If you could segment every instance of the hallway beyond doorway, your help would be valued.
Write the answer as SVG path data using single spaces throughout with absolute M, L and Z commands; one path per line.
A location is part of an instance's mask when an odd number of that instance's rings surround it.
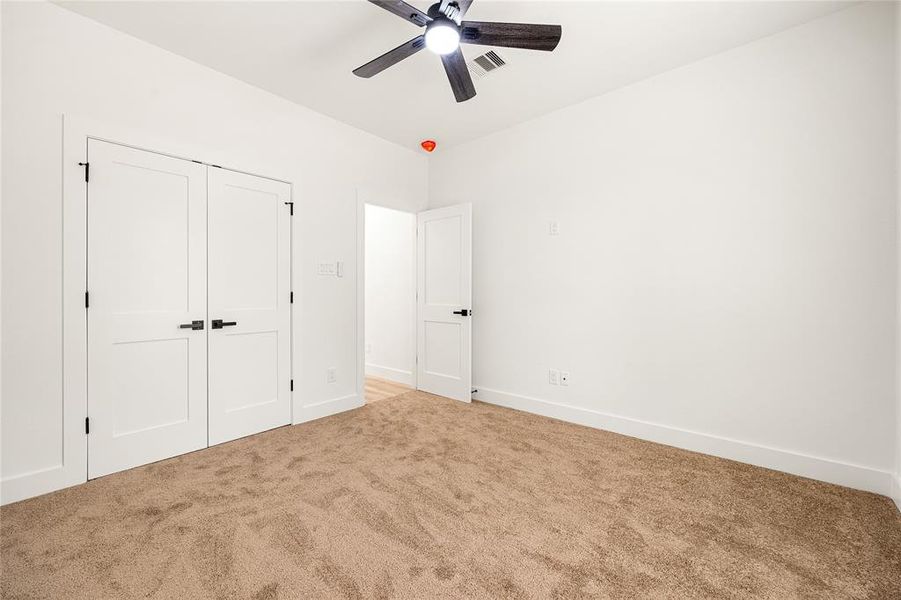
M 366 403 L 370 403 L 388 399 L 413 391 L 413 388 L 402 384 L 371 376 L 365 377 L 365 399 Z

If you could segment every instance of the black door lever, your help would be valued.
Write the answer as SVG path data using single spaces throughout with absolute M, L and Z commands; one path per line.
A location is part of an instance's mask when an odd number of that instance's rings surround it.
M 463 309 L 458 311 L 453 311 L 453 314 L 465 316 L 469 316 L 471 315 L 471 311 L 467 309 Z
M 190 323 L 180 324 L 179 327 L 181 329 L 204 330 L 204 320 L 195 320 Z
M 228 326 L 235 326 L 238 324 L 234 321 L 224 321 L 220 319 L 216 319 L 211 321 L 211 329 L 221 329 Z

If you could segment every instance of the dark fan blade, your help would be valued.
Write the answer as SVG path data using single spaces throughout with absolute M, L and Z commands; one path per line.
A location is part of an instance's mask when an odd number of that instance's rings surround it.
M 433 20 L 425 13 L 408 4 L 402 0 L 370 0 L 368 1 L 418 26 L 424 26 Z
M 414 54 L 425 47 L 425 40 L 424 35 L 420 35 L 394 49 L 359 67 L 352 72 L 359 77 L 369 78 L 408 57 Z
M 461 31 L 461 43 L 550 51 L 554 50 L 562 36 L 562 28 L 558 25 L 548 25 L 513 23 L 463 21 Z
M 442 55 L 441 59 L 447 74 L 452 89 L 456 98 L 457 102 L 463 102 L 475 96 L 476 92 L 464 58 L 461 49 L 458 47 L 454 52 L 446 55 Z

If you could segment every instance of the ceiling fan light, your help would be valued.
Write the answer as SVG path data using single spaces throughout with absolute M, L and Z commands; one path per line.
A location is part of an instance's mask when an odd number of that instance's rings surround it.
M 446 55 L 455 51 L 459 46 L 460 34 L 456 27 L 449 24 L 441 23 L 435 23 L 427 29 L 425 36 L 425 42 L 428 49 L 433 52 L 440 55 Z

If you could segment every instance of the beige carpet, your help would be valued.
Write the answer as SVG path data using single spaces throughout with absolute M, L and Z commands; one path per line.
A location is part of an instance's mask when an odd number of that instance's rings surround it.
M 288 427 L 116 475 L 1 509 L 3 598 L 170 598 L 180 600 L 207 598 L 675 598 L 901 598 L 901 517 L 889 499 L 478 403 L 471 406 L 414 392 L 351 412 L 296 427 Z

